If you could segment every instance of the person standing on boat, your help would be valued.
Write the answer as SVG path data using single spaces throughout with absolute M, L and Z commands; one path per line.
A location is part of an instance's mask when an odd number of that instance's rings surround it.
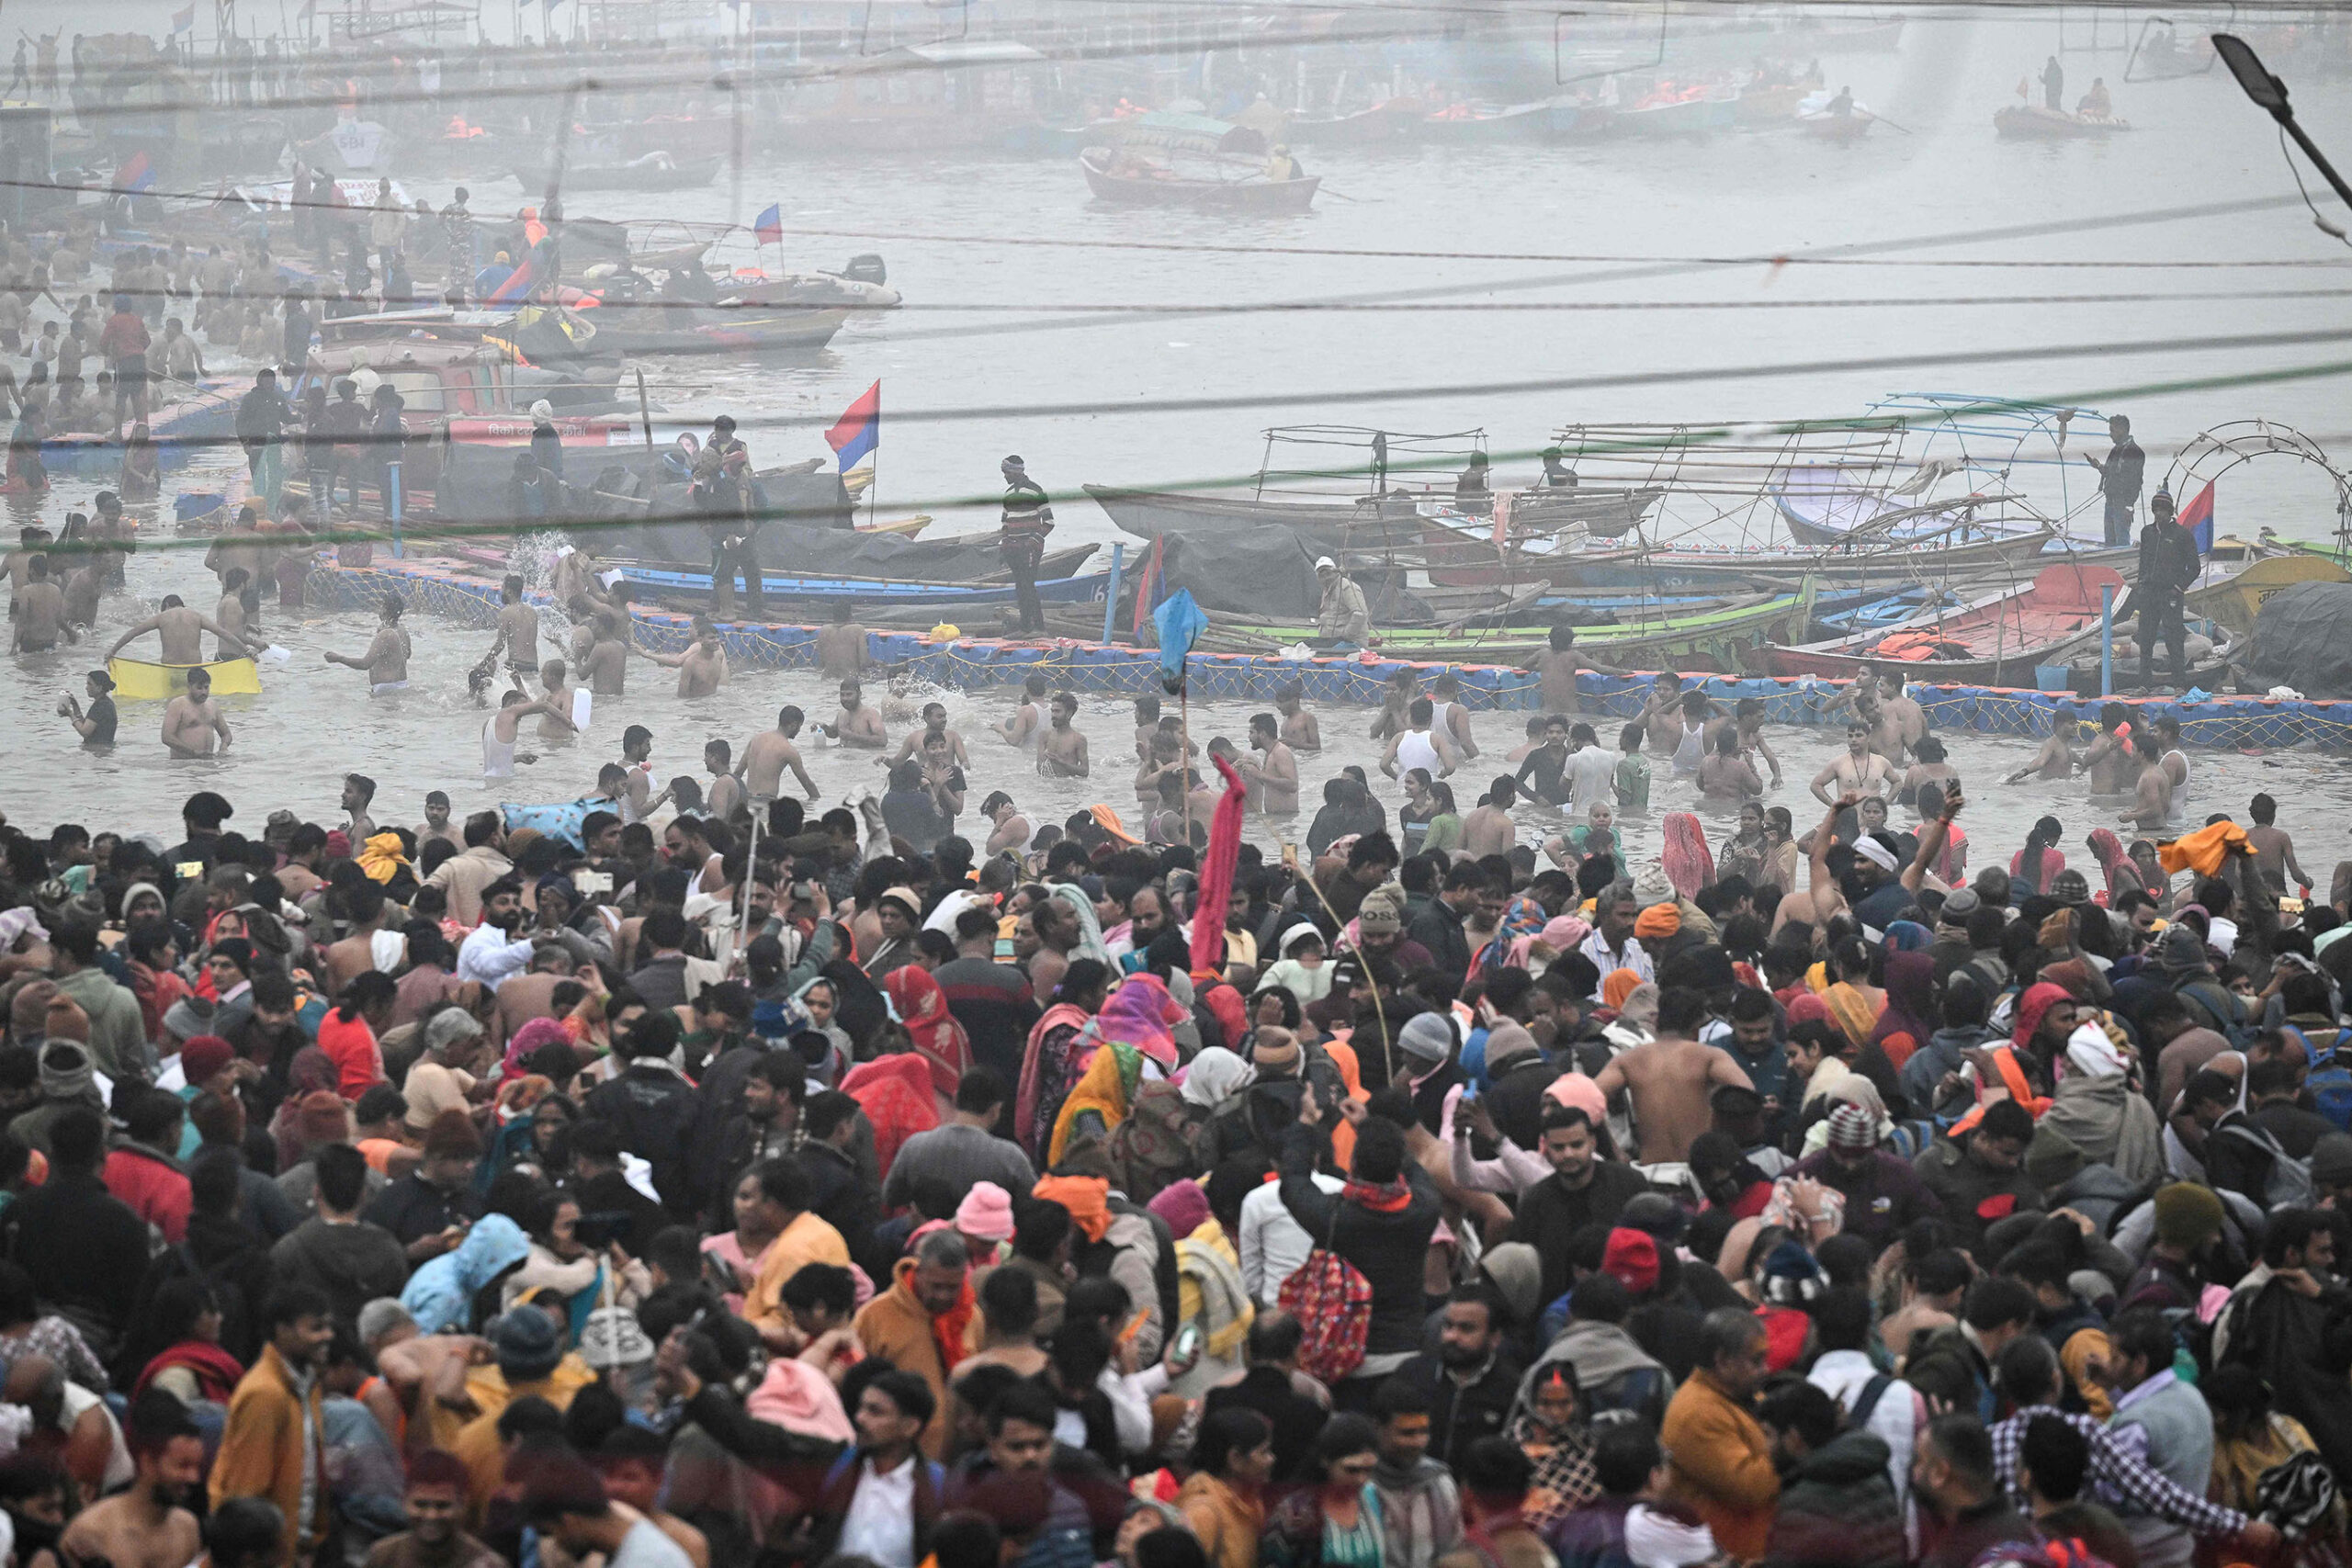
M 747 446 L 735 435 L 736 421 L 723 413 L 715 419 L 710 434 L 695 459 L 691 492 L 695 510 L 711 515 L 713 614 L 715 617 L 730 615 L 735 579 L 740 572 L 745 583 L 745 612 L 756 620 L 762 610 L 763 586 L 753 544 L 756 525 L 750 513 L 750 461 Z
M 458 186 L 450 203 L 440 209 L 439 218 L 443 230 L 447 258 L 447 302 L 453 307 L 463 307 L 467 289 L 476 273 L 475 220 L 468 206 L 469 193 L 466 187 Z
M 1483 451 L 1472 455 L 1466 467 L 1456 479 L 1455 502 L 1457 510 L 1468 515 L 1491 515 L 1493 500 L 1489 483 L 1489 459 Z
M 2100 489 L 2105 500 L 2105 544 L 2110 547 L 2125 547 L 2132 542 L 2131 524 L 2141 493 L 2145 458 L 2142 447 L 2132 438 L 2130 420 L 2118 414 L 2108 421 L 2112 446 L 2105 460 L 2086 454 L 2086 460 L 2101 474 Z
M 1317 615 L 1317 637 L 1343 646 L 1363 647 L 1369 636 L 1369 609 L 1362 588 L 1340 570 L 1332 557 L 1319 557 L 1315 567 L 1321 595 Z
M 1019 608 L 1019 633 L 1023 636 L 1041 636 L 1046 628 L 1035 585 L 1046 537 L 1053 529 L 1053 513 L 1044 489 L 1028 476 L 1023 457 L 1012 454 L 1000 466 L 1006 486 L 1001 513 L 1001 558 L 1013 579 Z
M 2054 54 L 2049 57 L 2041 76 L 2045 96 L 2045 107 L 2050 110 L 2063 112 L 2064 71 Z
M 2134 593 L 2141 656 L 2141 689 L 2154 690 L 2156 642 L 2165 642 L 2170 657 L 2172 690 L 2184 690 L 2188 687 L 2184 593 L 2202 568 L 2192 535 L 2175 522 L 2173 501 L 2167 490 L 2161 487 L 2150 499 L 2150 520 L 2140 536 L 2138 575 Z

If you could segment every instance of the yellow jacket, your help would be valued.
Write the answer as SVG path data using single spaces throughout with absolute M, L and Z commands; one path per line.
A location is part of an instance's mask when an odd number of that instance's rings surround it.
M 1690 1506 L 1709 1527 L 1720 1547 L 1735 1560 L 1754 1561 L 1764 1557 L 1779 1493 L 1779 1481 L 1766 1435 L 1757 1419 L 1724 1390 L 1710 1370 L 1701 1369 L 1677 1392 L 1667 1411 L 1660 1437 L 1670 1464 L 1672 1496 Z
M 331 1502 L 324 1458 L 320 1386 L 314 1374 L 307 1390 L 298 1395 L 291 1369 L 270 1344 L 233 1390 L 209 1483 L 210 1506 L 217 1510 L 227 1499 L 250 1496 L 264 1498 L 277 1506 L 287 1523 L 278 1560 L 283 1565 L 295 1562 L 299 1551 L 313 1551 L 323 1540 Z M 306 1406 L 311 1481 L 311 1529 L 305 1534 L 300 1529 L 304 1487 Z

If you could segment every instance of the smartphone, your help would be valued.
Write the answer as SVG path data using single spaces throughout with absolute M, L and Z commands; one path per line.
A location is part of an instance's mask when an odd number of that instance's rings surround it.
M 175 876 L 180 880 L 193 880 L 201 879 L 205 874 L 205 864 L 200 861 L 181 861 L 175 865 Z
M 1187 1323 L 1178 1329 L 1174 1341 L 1174 1357 L 1177 1361 L 1189 1361 L 1197 1358 L 1202 1338 L 1202 1330 L 1197 1323 Z
M 1285 867 L 1295 872 L 1298 869 L 1297 845 L 1294 842 L 1286 841 L 1281 845 L 1282 862 Z
M 583 894 L 608 893 L 613 890 L 614 881 L 611 874 L 583 868 L 573 871 L 572 880 L 576 888 Z

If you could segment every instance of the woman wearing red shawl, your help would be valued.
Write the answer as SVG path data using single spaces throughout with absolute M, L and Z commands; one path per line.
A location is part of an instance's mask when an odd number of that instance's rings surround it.
M 1868 1041 L 1881 1047 L 1898 1073 L 1914 1051 L 1924 1045 L 1936 1027 L 1932 1021 L 1938 1011 L 1933 993 L 1934 965 L 1926 952 L 1897 952 L 1885 954 L 1883 974 L 1886 1004 Z
M 211 1288 L 199 1279 L 181 1277 L 158 1288 L 154 1300 L 155 1326 L 166 1348 L 147 1361 L 130 1391 L 133 1400 L 158 1381 L 186 1404 L 200 1399 L 226 1404 L 245 1371 L 242 1364 L 219 1344 L 224 1316 Z
M 2087 840 L 2087 847 L 2106 875 L 2108 900 L 2110 907 L 2127 891 L 2144 890 L 2145 885 L 2138 868 L 2125 852 L 2119 836 L 2109 829 L 2101 827 L 2091 831 Z
M 278 1154 L 280 1169 L 289 1169 L 302 1161 L 312 1149 L 323 1144 L 348 1140 L 349 1125 L 346 1104 L 337 1091 L 341 1070 L 330 1056 L 316 1046 L 307 1046 L 295 1053 L 288 1066 L 288 1089 L 273 1118 L 270 1129 Z M 320 1097 L 332 1097 L 332 1105 Z
M 928 971 L 912 964 L 888 972 L 883 987 L 915 1049 L 928 1064 L 934 1090 L 951 1102 L 962 1077 L 974 1063 L 967 1032 L 950 1012 L 943 990 Z
M 1031 1030 L 1014 1105 L 1016 1140 L 1034 1161 L 1043 1162 L 1046 1145 L 1057 1118 L 1061 1105 L 1091 1061 L 1095 1037 L 1086 1032 L 1102 1001 L 1111 973 L 1100 960 L 1081 958 L 1069 963 L 1052 1004 Z
M 873 1129 L 880 1177 L 886 1179 L 896 1153 L 914 1134 L 932 1130 L 940 1124 L 932 1068 L 921 1052 L 892 1053 L 856 1066 L 842 1079 L 841 1089 L 858 1101 Z
M 1057 1150 L 1056 1133 L 1064 1121 L 1063 1111 L 1087 1079 L 1103 1043 L 1128 1045 L 1142 1059 L 1157 1064 L 1161 1077 L 1176 1069 L 1178 1054 L 1172 1029 L 1192 1016 L 1156 975 L 1141 972 L 1127 976 L 1097 1011 L 1063 1046 L 1060 1060 L 1071 1075 L 1063 1085 L 1044 1085 L 1035 1106 L 1036 1139 L 1043 1147 L 1035 1156 L 1041 1167 L 1053 1165 Z M 1044 1093 L 1053 1091 L 1051 1115 L 1047 1114 Z M 1127 1097 L 1121 1097 L 1116 1115 L 1123 1118 Z M 1098 1094 L 1096 1109 L 1105 1109 Z M 1114 1126 L 1117 1117 L 1106 1119 Z

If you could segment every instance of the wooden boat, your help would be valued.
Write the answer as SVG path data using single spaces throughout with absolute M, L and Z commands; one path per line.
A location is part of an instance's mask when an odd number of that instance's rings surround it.
M 1358 146 L 1388 144 L 1415 139 L 1419 133 L 1424 117 L 1420 101 L 1396 96 L 1366 108 L 1341 115 L 1292 118 L 1284 133 L 1292 146 Z
M 1796 122 L 1802 131 L 1814 139 L 1838 142 L 1849 142 L 1860 140 L 1866 136 L 1875 118 L 1864 112 L 1856 112 L 1844 115 L 1823 113 L 1796 116 Z
M 2044 568 L 2031 581 L 1988 594 L 1955 610 L 1937 613 L 1893 629 L 1874 628 L 1825 642 L 1758 649 L 1747 663 L 1753 672 L 1780 676 L 1851 677 L 1871 663 L 1896 663 L 1927 682 L 2001 687 L 2033 685 L 2037 667 L 2066 663 L 2074 653 L 2100 636 L 2102 586 L 2121 590 L 2122 577 L 2104 567 L 2061 563 Z
M 596 348 L 640 357 L 810 353 L 827 346 L 852 312 L 844 309 L 815 309 L 783 306 L 677 306 L 597 313 Z
M 1800 83 L 1784 83 L 1769 85 L 1750 83 L 1742 86 L 1736 100 L 1736 119 L 1742 125 L 1763 127 L 1783 125 L 1798 113 L 1800 105 L 1815 90 L 1813 86 Z
M 1549 104 L 1544 101 L 1507 104 L 1465 101 L 1447 106 L 1420 118 L 1419 134 L 1431 142 L 1482 142 L 1541 139 L 1549 133 Z
M 1615 109 L 1608 106 L 1562 99 L 1554 101 L 1547 107 L 1545 130 L 1550 139 L 1555 141 L 1585 141 L 1600 139 L 1614 133 L 1619 128 Z
M 2188 609 L 2241 637 L 2251 636 L 2261 604 L 2284 588 L 2301 581 L 2352 581 L 2352 571 L 2322 555 L 2298 552 L 2257 559 L 2233 576 L 2189 592 L 2185 597 Z
M 117 656 L 107 661 L 107 673 L 115 683 L 114 696 L 119 700 L 165 701 L 187 691 L 187 672 L 195 668 L 206 671 L 211 678 L 213 695 L 259 694 L 262 690 L 254 660 L 244 658 L 192 664 L 170 664 L 131 660 Z
M 1122 530 L 1147 538 L 1211 535 L 1222 530 L 1275 525 L 1297 528 L 1303 541 L 1322 554 L 1420 553 L 1432 544 L 1448 553 L 1459 551 L 1463 569 L 1475 575 L 1432 577 L 1447 586 L 1495 586 L 1510 575 L 1497 570 L 1489 522 L 1464 517 L 1458 528 L 1430 531 L 1420 503 L 1451 500 L 1444 492 L 1396 491 L 1351 501 L 1316 502 L 1263 501 L 1233 495 L 1144 491 L 1090 484 L 1083 488 Z M 1579 528 L 1597 536 L 1612 536 L 1633 527 L 1664 491 L 1587 487 L 1577 491 L 1517 491 L 1510 523 L 1522 534 Z M 1531 572 L 1519 572 L 1513 581 L 1532 581 Z
M 1308 211 L 1321 179 L 1314 175 L 1280 182 L 1263 178 L 1262 165 L 1248 160 L 1217 160 L 1216 166 L 1230 171 L 1230 178 L 1193 178 L 1164 172 L 1148 176 L 1112 173 L 1110 157 L 1094 148 L 1080 154 L 1080 163 L 1091 192 L 1098 199 L 1127 205 L 1186 207 L 1256 214 L 1284 214 Z
M 763 597 L 789 601 L 852 601 L 877 607 L 920 605 L 945 608 L 1015 603 L 1016 591 L 1009 581 L 955 583 L 845 575 L 801 576 L 773 569 L 763 569 Z M 1053 553 L 1044 560 L 1036 585 L 1040 602 L 1064 604 L 1102 602 L 1110 580 L 1107 572 L 1077 574 L 1071 570 L 1094 552 L 1094 546 Z M 707 601 L 712 591 L 711 574 L 625 562 L 623 574 L 633 589 L 650 598 Z
M 1616 128 L 1630 133 L 1649 136 L 1701 135 L 1729 128 L 1736 121 L 1737 99 L 1727 91 L 1708 90 L 1704 95 L 1616 110 Z
M 1736 671 L 1758 649 L 1803 631 L 1812 616 L 1813 591 L 1809 581 L 1792 593 L 1751 595 L 1691 614 L 1669 614 L 1612 625 L 1578 628 L 1577 646 L 1614 661 L 1646 660 L 1688 670 Z M 1503 626 L 1466 633 L 1463 628 L 1380 628 L 1372 642 L 1384 653 L 1430 661 L 1510 662 L 1527 659 L 1548 648 L 1551 626 Z M 1256 650 L 1269 646 L 1316 645 L 1319 638 L 1315 626 L 1254 623 L 1215 615 L 1204 643 Z
M 1939 548 L 1883 545 L 1873 548 L 1768 550 L 1698 547 L 1631 552 L 1597 552 L 1575 560 L 1575 577 L 1586 586 L 1648 587 L 1660 592 L 1766 590 L 1811 576 L 1823 591 L 1876 589 L 1883 593 L 1908 586 L 1964 581 L 2027 570 L 2057 535 L 2042 528 L 2028 534 L 1998 536 Z M 2134 550 L 2076 553 L 2075 559 L 2118 569 L 2137 563 Z
M 2033 140 L 2068 140 L 2102 138 L 2132 129 L 2128 121 L 2114 118 L 2092 118 L 2030 104 L 2013 104 L 1997 110 L 1993 118 L 1997 135 L 2005 139 Z
M 556 182 L 568 191 L 611 190 L 669 190 L 709 186 L 725 161 L 718 156 L 676 159 L 656 152 L 626 164 L 566 164 L 561 170 L 559 183 L 556 171 L 546 169 L 517 169 L 511 176 L 527 191 L 540 191 Z

